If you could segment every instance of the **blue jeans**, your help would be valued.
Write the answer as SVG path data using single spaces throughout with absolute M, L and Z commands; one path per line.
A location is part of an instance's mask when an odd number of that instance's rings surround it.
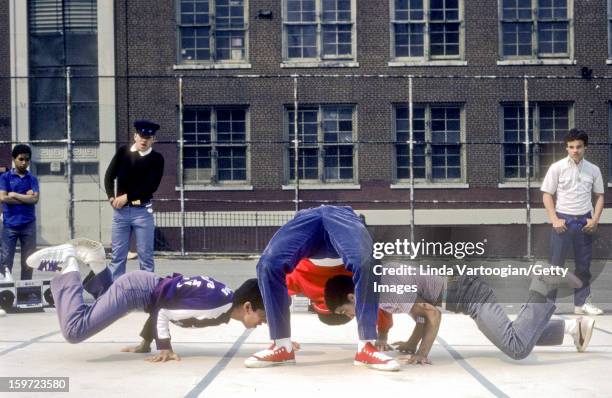
M 21 253 L 21 280 L 28 280 L 32 278 L 32 269 L 27 266 L 26 261 L 27 257 L 35 251 L 36 247 L 36 220 L 16 227 L 4 226 L 2 234 L 2 268 L 1 273 L 4 273 L 4 268 L 7 266 L 12 273 L 14 257 L 18 240 L 20 241 Z
M 132 207 L 126 206 L 120 209 L 114 209 L 112 225 L 112 259 L 108 267 L 112 272 L 114 280 L 125 273 L 126 269 L 127 256 L 129 250 L 131 233 L 134 232 L 136 238 L 138 258 L 141 270 L 152 272 L 154 271 L 154 235 L 155 227 L 153 214 L 151 204 L 144 206 Z
M 372 240 L 366 228 L 350 207 L 320 206 L 321 207 L 299 211 L 294 218 L 278 230 L 265 249 L 256 267 L 258 281 L 262 293 L 271 339 L 289 338 L 291 334 L 290 324 L 289 299 L 286 282 L 286 274 L 292 272 L 302 258 L 316 255 L 328 257 L 341 257 L 347 270 L 352 271 L 355 284 L 355 294 L 356 314 L 359 336 L 363 340 L 377 339 L 376 327 L 378 303 L 378 295 L 372 290 L 373 275 Z
M 575 275 L 582 281 L 583 285 L 580 289 L 575 289 L 574 300 L 575 306 L 583 306 L 591 292 L 590 287 L 590 281 L 591 277 L 590 268 L 592 256 L 592 246 L 593 238 L 592 234 L 583 232 L 582 229 L 586 224 L 588 218 L 591 218 L 591 213 L 579 216 L 575 216 L 557 213 L 558 218 L 565 219 L 567 230 L 559 235 L 554 229 L 551 230 L 550 251 L 550 256 L 549 261 L 552 265 L 559 266 L 564 266 L 569 247 L 573 246 L 575 263 Z
M 554 303 L 538 293 L 532 292 L 527 301 L 521 308 L 514 321 L 509 319 L 503 307 L 499 304 L 491 287 L 478 277 L 460 277 L 456 283 L 449 282 L 447 293 L 447 309 L 470 316 L 476 323 L 478 328 L 494 345 L 511 358 L 517 360 L 523 359 L 531 353 L 535 345 L 541 346 L 562 345 L 565 325 L 563 320 L 550 320 L 556 308 Z

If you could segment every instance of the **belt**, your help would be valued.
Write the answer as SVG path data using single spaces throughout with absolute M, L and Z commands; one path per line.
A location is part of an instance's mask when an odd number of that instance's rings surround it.
M 571 215 L 557 212 L 556 214 L 559 216 L 563 218 L 575 220 L 578 220 L 586 217 L 587 218 L 591 216 L 591 212 L 581 215 Z
M 134 202 L 127 203 L 126 206 L 129 207 L 147 207 L 151 205 L 151 202 L 141 203 L 139 202 L 141 201 L 132 201 Z

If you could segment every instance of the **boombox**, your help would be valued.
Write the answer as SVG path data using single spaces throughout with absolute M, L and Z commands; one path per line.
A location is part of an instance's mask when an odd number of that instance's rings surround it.
M 48 307 L 53 306 L 54 302 L 50 290 L 50 280 L 21 280 L 13 282 L 0 282 L 0 307 L 8 312 L 19 312 L 42 311 L 44 307 Z

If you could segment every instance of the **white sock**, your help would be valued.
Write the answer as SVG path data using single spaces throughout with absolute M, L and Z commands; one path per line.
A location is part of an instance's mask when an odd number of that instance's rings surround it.
M 291 338 L 285 338 L 281 339 L 278 339 L 274 340 L 275 345 L 275 349 L 276 348 L 284 347 L 287 352 L 291 352 L 293 349 L 292 345 Z
M 73 271 L 79 272 L 79 269 L 78 262 L 75 257 L 68 257 L 66 261 L 64 262 L 64 266 L 62 272 L 60 273 L 65 274 L 69 272 L 75 272 Z
M 364 348 L 367 343 L 371 343 L 373 345 L 375 344 L 375 340 L 360 340 L 358 343 L 358 351 L 360 351 Z
M 567 334 L 571 334 L 575 333 L 577 326 L 578 328 L 578 323 L 576 319 L 571 319 L 573 320 L 565 320 L 565 333 Z

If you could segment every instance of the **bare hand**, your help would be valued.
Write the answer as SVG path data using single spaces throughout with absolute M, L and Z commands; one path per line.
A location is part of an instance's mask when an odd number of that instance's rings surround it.
M 126 196 L 125 194 L 115 198 L 114 199 L 112 202 L 112 207 L 116 209 L 120 209 L 124 207 L 127 203 L 127 194 Z
M 32 196 L 34 195 L 34 191 L 33 190 L 29 190 L 25 193 L 27 194 L 25 195 Z
M 560 234 L 566 232 L 567 229 L 565 220 L 557 218 L 557 219 L 553 221 L 552 226 L 556 233 Z
M 599 224 L 592 219 L 587 219 L 587 223 L 582 229 L 583 232 L 591 234 L 596 232 L 598 225 Z
M 431 365 L 432 364 L 430 360 L 427 357 L 420 354 L 414 354 L 408 359 L 407 363 L 412 364 L 419 364 L 424 365 L 422 364 L 427 364 Z
M 7 197 L 11 198 L 15 198 L 16 196 L 16 192 L 8 192 Z
M 166 362 L 172 360 L 180 361 L 181 360 L 179 356 L 170 349 L 171 350 L 162 350 L 156 355 L 146 358 L 145 360 L 149 362 Z
M 402 353 L 409 354 L 413 354 L 416 352 L 417 348 L 417 344 L 413 344 L 411 341 L 407 341 L 403 342 L 399 341 L 391 344 L 393 346 L 395 346 L 395 349 Z

